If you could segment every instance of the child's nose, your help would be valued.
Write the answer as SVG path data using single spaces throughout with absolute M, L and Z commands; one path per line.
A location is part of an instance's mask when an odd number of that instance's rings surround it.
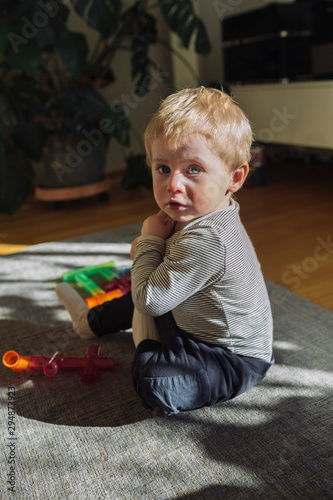
M 169 178 L 169 182 L 168 187 L 169 191 L 173 193 L 177 192 L 181 191 L 180 192 L 184 190 L 184 186 L 183 177 L 181 173 L 179 172 L 172 172 Z

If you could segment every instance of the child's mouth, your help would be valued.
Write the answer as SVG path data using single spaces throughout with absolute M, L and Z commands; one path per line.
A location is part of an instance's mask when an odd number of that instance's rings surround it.
M 175 201 L 171 201 L 167 203 L 167 207 L 172 210 L 174 210 L 181 211 L 186 209 L 186 205 L 180 203 Z

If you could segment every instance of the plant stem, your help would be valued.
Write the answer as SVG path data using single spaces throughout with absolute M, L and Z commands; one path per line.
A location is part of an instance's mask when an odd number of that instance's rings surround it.
M 172 91 L 172 92 L 176 92 L 178 90 L 177 88 L 164 72 L 162 70 L 162 73 L 159 73 L 160 76 Z M 159 68 L 159 66 L 155 61 L 150 58 L 149 61 L 150 66 L 154 69 Z
M 181 61 L 188 70 L 197 83 L 201 82 L 200 81 L 199 75 L 195 72 L 193 68 L 188 62 L 182 55 L 182 54 L 172 47 L 169 42 L 166 41 L 160 38 L 157 38 L 157 42 L 164 46 Z
M 90 57 L 90 63 L 88 64 L 92 64 L 96 61 L 101 50 L 101 46 L 103 42 L 103 40 L 101 36 L 95 45 L 95 46 Z
M 143 150 L 144 150 L 144 144 L 141 136 L 132 125 L 131 129 L 131 133 L 138 143 Z

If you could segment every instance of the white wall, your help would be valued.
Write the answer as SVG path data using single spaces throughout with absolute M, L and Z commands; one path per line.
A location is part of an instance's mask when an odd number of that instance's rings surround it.
M 249 118 L 253 126 L 256 138 L 264 142 L 327 149 L 333 148 L 333 81 L 316 81 L 281 84 L 235 86 L 232 90 L 236 100 Z

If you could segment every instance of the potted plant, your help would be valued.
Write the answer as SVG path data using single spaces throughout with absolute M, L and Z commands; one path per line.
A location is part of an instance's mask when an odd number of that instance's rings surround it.
M 34 184 L 36 175 L 45 184 L 53 177 L 61 183 L 69 171 L 71 182 L 82 182 L 83 174 L 79 169 L 79 179 L 75 181 L 74 170 L 80 166 L 88 169 L 85 160 L 93 159 L 94 175 L 103 175 L 95 171 L 98 158 L 103 165 L 103 156 L 109 140 L 114 138 L 127 148 L 130 144 L 131 126 L 120 105 L 108 103 L 101 95 L 100 89 L 113 83 L 116 77 L 112 69 L 113 60 L 117 52 L 125 48 L 131 52 L 131 77 L 134 81 L 136 91 L 142 95 L 148 91 L 152 67 L 157 67 L 149 53 L 150 47 L 158 42 L 168 44 L 159 38 L 156 19 L 151 10 L 157 5 L 154 0 L 133 1 L 131 5 L 119 0 L 69 0 L 71 5 L 90 27 L 98 32 L 99 39 L 95 48 L 90 52 L 85 34 L 71 31 L 68 23 L 70 8 L 59 0 L 4 0 L 0 6 L 0 106 L 1 114 L 0 137 L 0 212 L 11 214 L 21 206 Z M 204 25 L 196 14 L 191 0 L 158 0 L 157 4 L 163 19 L 169 28 L 178 34 L 184 46 L 188 47 L 191 39 L 195 38 L 195 50 L 203 55 L 209 52 L 210 46 Z M 46 157 L 50 156 L 51 168 L 45 175 Z M 88 183 L 93 178 L 88 174 Z

